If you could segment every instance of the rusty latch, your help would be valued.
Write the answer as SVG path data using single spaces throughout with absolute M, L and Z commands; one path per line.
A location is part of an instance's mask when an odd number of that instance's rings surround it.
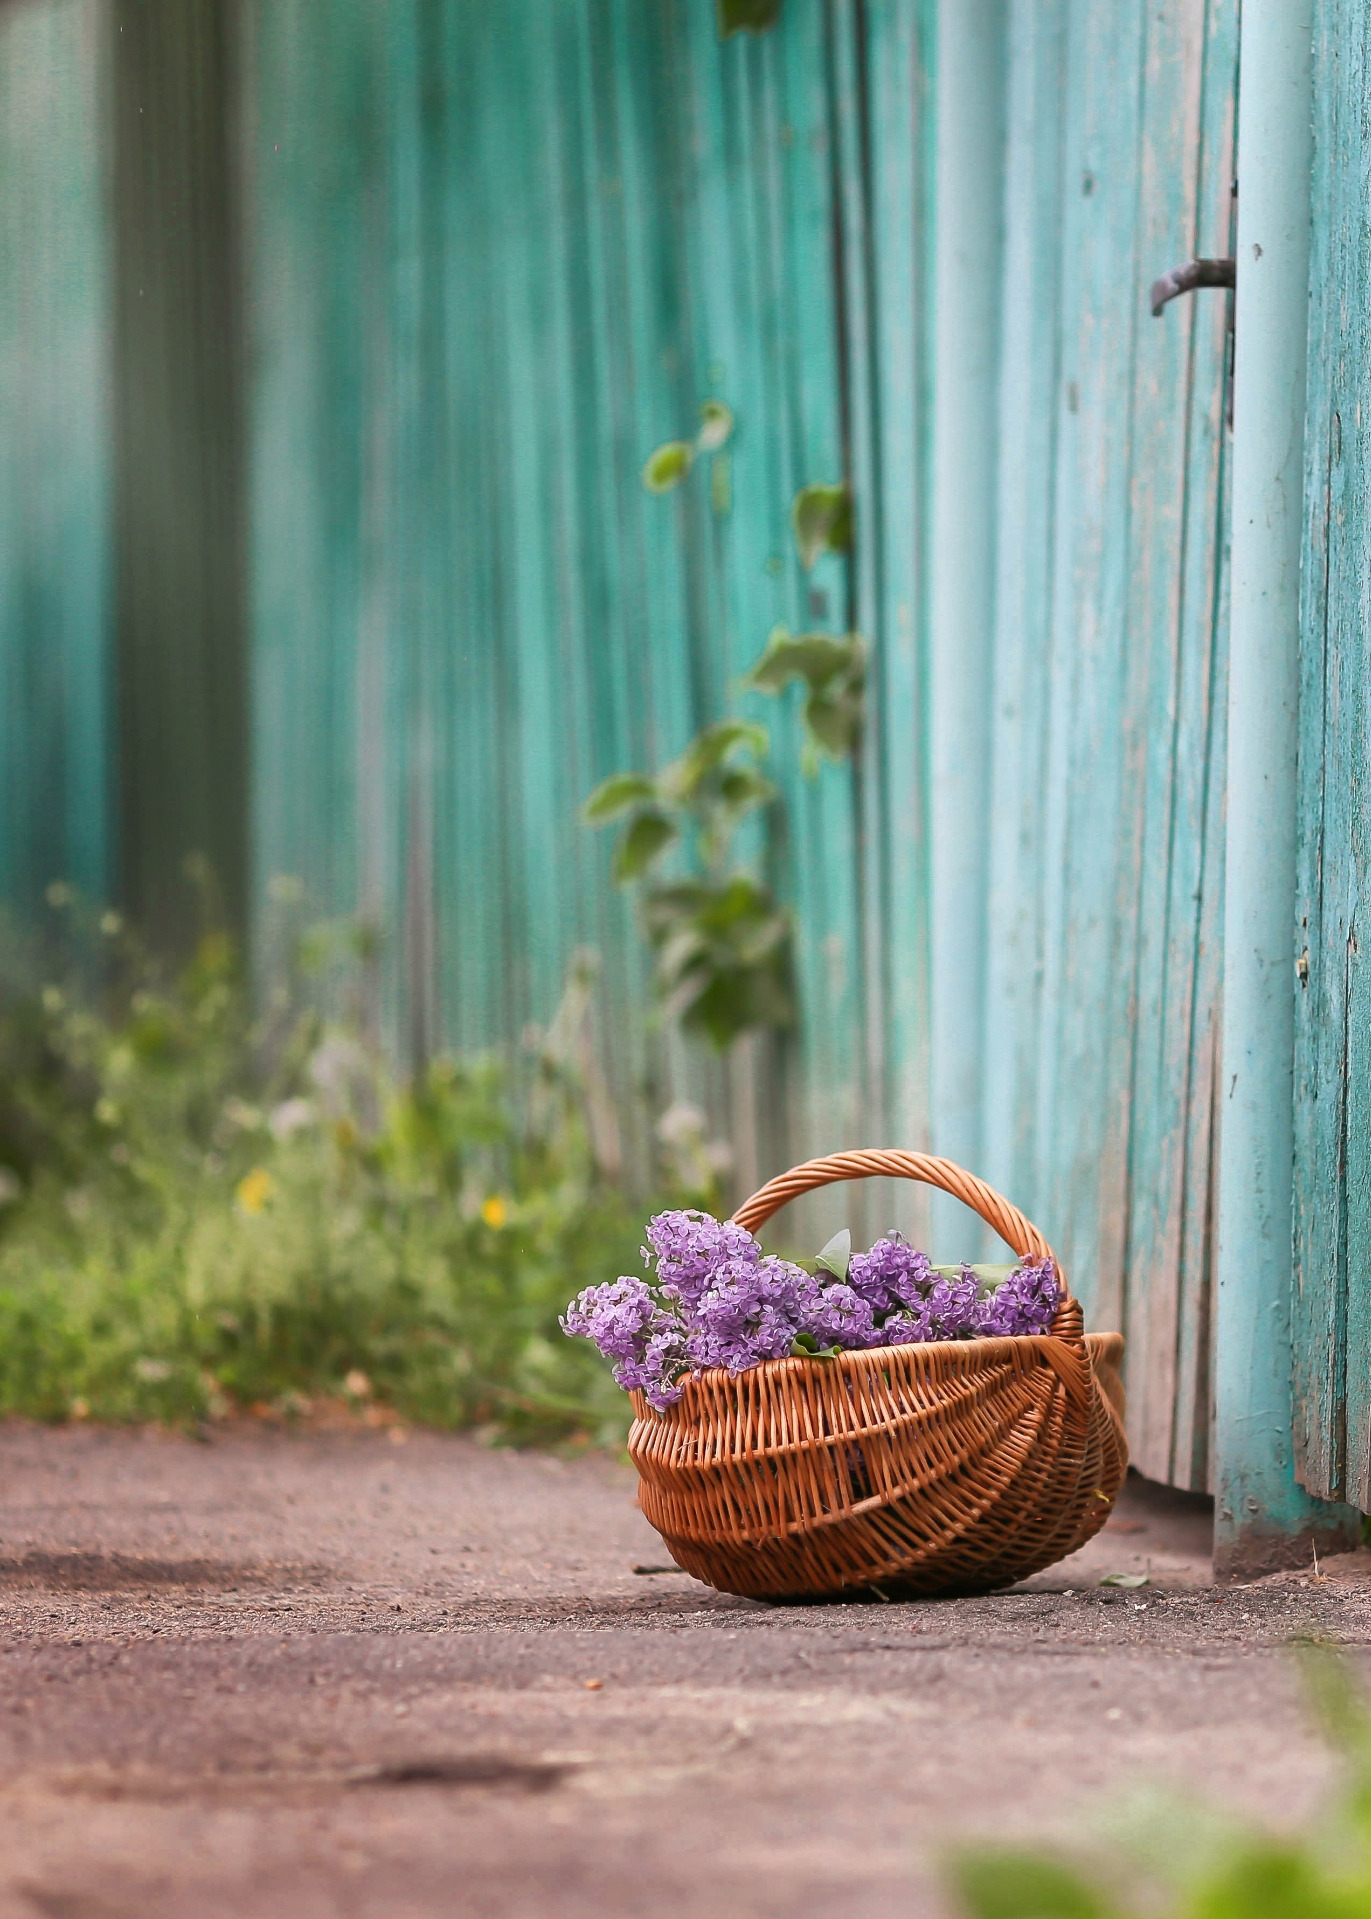
M 1167 303 L 1181 294 L 1200 288 L 1211 287 L 1234 288 L 1236 283 L 1236 262 L 1234 258 L 1196 259 L 1171 269 L 1152 283 L 1149 296 L 1152 316 L 1159 317 Z

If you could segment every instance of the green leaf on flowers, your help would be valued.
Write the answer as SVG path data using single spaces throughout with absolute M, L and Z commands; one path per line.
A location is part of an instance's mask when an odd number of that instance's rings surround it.
M 979 1296 L 984 1298 L 997 1290 L 1018 1267 L 1013 1264 L 974 1264 L 969 1268 L 977 1282 Z
M 846 1281 L 851 1257 L 851 1234 L 849 1229 L 844 1228 L 830 1239 L 816 1256 L 815 1265 L 824 1268 L 840 1280 Z
M 813 1334 L 802 1332 L 794 1336 L 789 1356 L 794 1357 L 829 1359 L 837 1357 L 841 1349 L 835 1344 L 828 1347 L 821 1347 Z

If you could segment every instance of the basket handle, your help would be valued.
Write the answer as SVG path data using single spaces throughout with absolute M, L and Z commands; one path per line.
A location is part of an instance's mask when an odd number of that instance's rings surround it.
M 951 1161 L 933 1156 L 894 1149 L 843 1152 L 808 1161 L 772 1179 L 734 1212 L 733 1221 L 753 1233 L 793 1198 L 831 1183 L 877 1176 L 913 1179 L 940 1188 L 968 1205 L 1020 1256 L 1053 1257 L 1061 1293 L 1052 1331 L 1071 1337 L 1080 1337 L 1080 1312 L 1053 1251 L 1039 1230 L 1014 1206 L 990 1186 Z

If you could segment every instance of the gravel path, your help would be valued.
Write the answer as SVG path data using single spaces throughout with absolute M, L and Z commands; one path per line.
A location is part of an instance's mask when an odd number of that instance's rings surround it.
M 216 1434 L 213 1439 L 0 1427 L 0 1919 L 439 1919 L 629 1919 L 912 1919 L 939 1912 L 937 1854 L 960 1834 L 1088 1831 L 1139 1784 L 1159 1781 L 1280 1823 L 1304 1816 L 1330 1772 L 1303 1708 L 1287 1642 L 1311 1631 L 1363 1647 L 1371 1638 L 1371 1560 L 1363 1555 L 1241 1589 L 1210 1586 L 1203 1505 L 1133 1481 L 1109 1529 L 1077 1558 L 1005 1595 L 935 1602 L 776 1609 L 715 1594 L 664 1566 L 666 1553 L 633 1505 L 633 1474 L 610 1461 L 498 1453 L 449 1436 Z M 1101 1588 L 1104 1573 L 1149 1572 L 1143 1589 Z

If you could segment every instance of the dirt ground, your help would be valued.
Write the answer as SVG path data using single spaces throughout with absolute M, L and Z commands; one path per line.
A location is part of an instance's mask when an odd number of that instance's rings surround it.
M 0 1427 L 0 1919 L 438 1919 L 629 1919 L 895 1919 L 942 1912 L 936 1860 L 948 1841 L 969 1834 L 1069 1836 L 1093 1830 L 1138 1786 L 1159 1782 L 1279 1824 L 1304 1817 L 1331 1772 L 1300 1695 L 1288 1642 L 1310 1632 L 1363 1648 L 1371 1635 L 1371 1561 L 1360 1555 L 1245 1588 L 1211 1586 L 1205 1503 L 1132 1482 L 1108 1530 L 1078 1557 L 1004 1595 L 921 1603 L 772 1608 L 717 1595 L 676 1571 L 634 1504 L 632 1472 L 600 1457 L 565 1462 L 438 1436 L 221 1434 L 212 1438 Z M 1113 1572 L 1147 1573 L 1144 1588 L 1101 1587 Z

